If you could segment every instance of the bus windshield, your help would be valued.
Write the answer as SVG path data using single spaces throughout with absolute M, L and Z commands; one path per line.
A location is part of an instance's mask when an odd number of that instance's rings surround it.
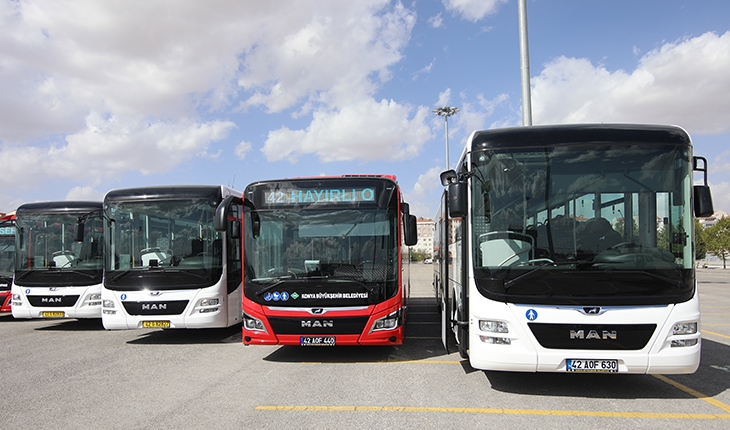
M 97 284 L 101 282 L 103 270 L 103 222 L 99 217 L 88 218 L 84 224 L 85 233 L 83 242 L 74 242 L 74 230 L 79 214 L 67 213 L 31 213 L 18 218 L 16 226 L 20 232 L 19 237 L 20 247 L 15 259 L 15 283 L 23 286 L 46 285 L 51 284 L 56 286 Z
M 15 227 L 0 227 L 0 279 L 4 279 L 8 281 L 8 289 L 10 285 L 9 281 L 12 279 L 15 265 Z
M 678 145 L 603 144 L 599 143 L 475 151 L 471 156 L 472 168 L 471 174 L 473 213 L 472 243 L 474 254 L 473 264 L 482 294 L 518 301 L 541 297 L 548 302 L 574 303 L 586 299 L 615 303 L 644 297 L 649 302 L 668 302 L 690 298 L 693 290 L 691 230 L 693 221 L 690 202 L 692 180 L 690 148 Z
M 155 289 L 195 289 L 209 286 L 218 281 L 222 274 L 222 233 L 215 231 L 212 223 L 217 202 L 207 197 L 196 199 L 106 202 L 105 211 L 110 219 L 108 232 L 106 236 L 111 253 L 107 253 L 105 287 L 112 290 L 141 290 L 154 283 Z
M 354 209 L 271 210 L 267 209 L 255 211 L 260 227 L 260 235 L 246 234 L 245 255 L 246 296 L 255 301 L 265 303 L 265 294 L 260 294 L 271 286 L 286 283 L 299 286 L 300 293 L 311 287 L 325 292 L 329 286 L 343 292 L 350 288 L 354 292 L 361 292 L 373 303 L 397 293 L 397 236 L 398 211 L 391 209 L 362 208 Z M 246 231 L 251 232 L 251 211 L 247 209 Z M 295 301 L 290 301 L 288 305 L 296 305 Z

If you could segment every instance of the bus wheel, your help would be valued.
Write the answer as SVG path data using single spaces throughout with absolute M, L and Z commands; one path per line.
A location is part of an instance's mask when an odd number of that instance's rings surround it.
M 468 359 L 468 331 L 467 327 L 460 323 L 458 323 L 457 326 L 458 350 L 459 354 L 462 359 Z M 461 310 L 457 310 L 457 322 L 463 321 L 463 315 Z

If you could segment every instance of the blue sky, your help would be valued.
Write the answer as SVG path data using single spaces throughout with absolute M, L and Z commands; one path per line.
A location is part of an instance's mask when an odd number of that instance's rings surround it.
M 383 0 L 253 1 L 192 1 L 0 0 L 0 162 L 3 167 L 0 213 L 12 210 L 22 203 L 47 200 L 100 200 L 109 189 L 162 184 L 225 184 L 240 189 L 259 179 L 356 173 L 395 173 L 415 215 L 430 217 L 435 211 L 441 191 L 438 175 L 445 168 L 444 121 L 430 111 L 446 104 L 462 110 L 450 120 L 450 162 L 455 162 L 472 130 L 522 125 L 517 0 L 387 1 Z M 730 210 L 730 1 L 651 0 L 632 1 L 527 0 L 533 123 L 616 122 L 665 123 L 683 126 L 692 135 L 696 154 L 707 157 L 716 209 Z

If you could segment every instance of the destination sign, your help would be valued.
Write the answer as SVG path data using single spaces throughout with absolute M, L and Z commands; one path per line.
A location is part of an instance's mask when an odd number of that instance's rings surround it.
M 376 201 L 376 189 L 371 187 L 357 188 L 300 188 L 268 190 L 264 192 L 264 203 L 270 205 L 291 205 L 320 203 L 339 204 L 350 204 L 363 202 L 367 202 L 371 203 Z
M 15 227 L 0 227 L 0 235 L 14 235 L 15 233 Z

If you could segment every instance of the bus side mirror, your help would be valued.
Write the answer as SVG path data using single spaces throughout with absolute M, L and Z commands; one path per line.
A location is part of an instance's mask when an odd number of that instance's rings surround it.
M 253 210 L 252 209 L 251 215 L 251 219 L 252 237 L 257 239 L 260 235 L 261 227 L 261 223 L 260 218 L 257 211 Z
M 440 179 L 443 186 L 447 186 L 449 185 L 457 182 L 458 178 L 456 173 L 455 170 L 451 169 L 443 172 L 440 175 Z
M 74 226 L 74 228 L 73 237 L 75 242 L 83 242 L 84 238 L 84 223 L 80 221 L 77 221 Z
M 416 245 L 418 241 L 417 224 L 417 219 L 415 215 L 408 214 L 405 218 L 406 223 L 404 233 L 404 242 L 406 246 L 412 246 Z
M 693 171 L 703 172 L 704 176 L 704 185 L 696 185 L 693 187 L 694 201 L 694 211 L 695 217 L 706 217 L 711 216 L 714 212 L 711 194 L 707 176 L 707 161 L 704 157 L 694 156 L 693 159 Z M 703 163 L 700 165 L 700 160 Z
M 448 212 L 450 217 L 455 218 L 462 218 L 466 216 L 468 210 L 467 183 L 459 182 L 448 184 Z
M 230 237 L 234 239 L 239 239 L 241 236 L 241 225 L 240 221 L 236 220 L 237 221 L 233 221 L 231 226 Z
M 707 217 L 711 216 L 714 212 L 713 204 L 711 194 L 710 187 L 706 185 L 694 185 L 694 211 L 695 217 Z

